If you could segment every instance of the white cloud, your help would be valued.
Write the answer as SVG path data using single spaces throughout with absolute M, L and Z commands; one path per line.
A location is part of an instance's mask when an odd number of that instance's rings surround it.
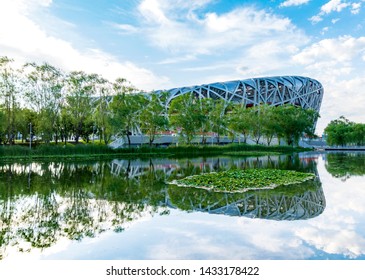
M 314 15 L 316 16 L 312 16 L 312 17 L 308 19 L 310 20 L 312 24 L 315 24 L 323 20 L 322 16 L 318 15 Z
M 365 37 L 339 36 L 341 37 L 322 40 L 305 48 L 300 52 L 293 56 L 294 62 L 304 66 L 309 76 L 317 79 L 323 84 L 325 91 L 321 112 L 322 117 L 317 124 L 317 130 L 321 132 L 331 120 L 343 115 L 357 122 L 363 122 L 363 104 L 365 104 L 365 97 L 363 93 L 363 86 L 365 83 L 365 69 L 361 66 L 365 58 Z M 347 104 L 344 106 L 339 104 Z
M 315 62 L 322 61 L 327 61 L 327 60 L 339 62 L 348 62 L 352 60 L 355 56 L 362 53 L 365 47 L 365 37 L 356 38 L 349 36 L 343 36 L 333 39 L 325 39 L 318 42 L 306 48 L 298 54 L 293 57 L 296 62 L 303 64 L 311 64 Z
M 350 5 L 349 3 L 345 3 L 341 1 L 343 0 L 332 0 L 328 2 L 321 7 L 321 12 L 328 14 L 335 11 L 337 12 L 341 12 L 342 10 Z
M 343 0 L 331 0 L 325 4 L 321 6 L 320 11 L 317 15 L 315 15 L 308 19 L 313 23 L 311 24 L 315 24 L 323 20 L 323 16 L 327 15 L 333 12 L 337 12 L 339 13 L 345 9 L 345 8 L 349 8 L 352 14 L 358 14 L 360 11 L 361 7 L 361 3 L 359 2 L 343 2 Z M 339 20 L 337 19 L 333 19 L 332 22 L 333 24 L 337 22 Z
M 287 0 L 283 2 L 280 5 L 280 7 L 286 7 L 295 6 L 299 6 L 305 4 L 306 4 L 311 0 Z
M 253 7 L 239 7 L 226 13 L 218 14 L 213 12 L 205 13 L 198 15 L 191 9 L 183 9 L 163 0 L 143 0 L 139 7 L 140 14 L 143 20 L 140 28 L 143 28 L 150 44 L 155 46 L 174 55 L 175 58 L 178 55 L 182 57 L 188 55 L 196 57 L 200 55 L 219 55 L 229 51 L 250 48 L 256 45 L 260 45 L 268 41 L 274 41 L 284 49 L 287 45 L 293 45 L 298 46 L 308 41 L 308 38 L 299 30 L 294 26 L 288 18 L 278 16 L 263 10 L 258 10 Z M 201 1 L 201 5 L 205 4 L 208 1 Z
M 354 14 L 358 14 L 360 11 L 361 7 L 361 3 L 359 2 L 357 3 L 352 3 L 351 8 L 351 13 Z
M 139 28 L 136 27 L 132 25 L 126 24 L 118 24 L 112 23 L 111 25 L 115 28 L 122 32 L 123 33 L 129 33 L 127 34 L 135 33 L 139 32 Z
M 321 34 L 324 35 L 327 31 L 328 33 L 329 28 L 330 27 L 324 27 L 323 29 L 322 27 Z
M 2 50 L 2 55 L 6 55 L 22 63 L 35 61 L 41 63 L 46 61 L 67 71 L 80 70 L 101 74 L 106 78 L 113 80 L 118 77 L 125 78 L 138 88 L 149 90 L 169 83 L 167 77 L 158 77 L 149 70 L 140 67 L 129 61 L 124 61 L 120 62 L 117 58 L 101 50 L 90 47 L 85 49 L 80 49 L 71 42 L 58 37 L 54 34 L 50 35 L 45 29 L 36 23 L 33 17 L 39 19 L 42 15 L 43 10 L 53 3 L 49 0 L 35 1 L 16 0 L 18 1 L 0 2 L 0 47 Z M 123 29 L 129 29 L 125 25 Z
M 332 24 L 336 24 L 340 19 L 338 18 L 333 19 L 331 20 Z

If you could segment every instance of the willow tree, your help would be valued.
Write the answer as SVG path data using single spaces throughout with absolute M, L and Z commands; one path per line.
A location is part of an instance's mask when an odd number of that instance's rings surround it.
M 239 136 L 239 140 L 242 134 L 244 143 L 246 143 L 250 130 L 252 118 L 251 117 L 251 111 L 247 110 L 247 109 L 244 104 L 236 104 L 238 105 L 233 105 L 232 110 L 228 113 L 226 118 L 227 120 L 227 124 L 228 128 L 236 133 L 240 134 Z
M 93 122 L 93 135 L 97 131 L 99 138 L 99 142 L 104 141 L 105 144 L 108 144 L 112 136 L 111 116 L 110 103 L 111 97 L 113 93 L 112 88 L 112 84 L 107 80 L 103 78 L 99 77 L 93 85 L 93 91 L 97 97 L 93 105 L 94 109 L 94 113 L 92 118 Z
M 25 91 L 25 97 L 29 105 L 37 114 L 37 124 L 38 133 L 42 133 L 42 139 L 48 144 L 56 135 L 56 139 L 60 132 L 59 123 L 61 107 L 63 82 L 64 76 L 59 69 L 47 63 L 39 65 L 35 63 L 28 63 L 22 68 L 26 76 Z
M 220 141 L 220 137 L 227 129 L 227 120 L 225 116 L 226 115 L 227 105 L 225 101 L 221 99 L 217 100 L 213 100 L 210 112 L 209 112 L 208 116 L 210 123 L 211 131 L 215 133 L 216 135 L 217 142 L 219 145 Z
M 199 131 L 202 125 L 202 121 L 204 120 L 205 116 L 201 108 L 200 102 L 199 98 L 196 98 L 193 93 L 181 95 L 173 99 L 170 105 L 169 112 L 169 119 L 171 124 L 175 129 L 180 131 L 180 134 L 186 142 L 187 144 L 191 144 L 192 141 L 197 132 Z
M 92 97 L 95 93 L 93 92 L 94 84 L 98 82 L 99 76 L 95 74 L 87 74 L 81 71 L 76 71 L 68 74 L 66 78 L 66 102 L 65 111 L 69 116 L 71 120 L 73 131 L 75 138 L 75 142 L 78 143 L 81 136 L 90 134 L 90 124 L 92 133 L 92 123 L 91 119 L 92 115 Z
M 303 134 L 314 135 L 315 124 L 319 116 L 318 112 L 312 109 L 305 109 L 288 104 L 289 105 L 285 105 L 276 107 L 278 136 L 283 137 L 286 141 L 288 145 L 297 145 L 300 138 Z
M 130 137 L 139 127 L 140 120 L 139 119 L 141 110 L 145 104 L 146 100 L 143 95 L 135 93 L 136 89 L 132 86 L 124 79 L 120 78 L 115 81 L 113 88 L 115 95 L 110 105 L 111 112 L 112 114 L 111 119 L 111 123 L 113 128 L 114 134 L 120 136 L 127 136 L 128 146 L 132 145 Z
M 166 108 L 164 105 L 165 104 L 167 95 L 165 94 L 158 95 L 154 93 L 152 93 L 147 100 L 146 104 L 143 108 L 140 113 L 140 126 L 143 133 L 148 135 L 149 139 L 149 145 L 151 146 L 155 139 L 156 135 L 159 130 L 163 130 L 167 129 L 168 123 Z
M 0 96 L 1 100 L 0 104 L 5 115 L 5 135 L 4 140 L 11 145 L 14 143 L 15 136 L 16 132 L 16 111 L 18 107 L 17 100 L 17 94 L 19 90 L 19 76 L 12 66 L 13 60 L 6 57 L 0 57 Z

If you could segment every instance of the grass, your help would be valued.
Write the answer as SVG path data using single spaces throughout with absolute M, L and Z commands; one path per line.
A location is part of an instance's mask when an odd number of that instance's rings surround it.
M 170 146 L 166 148 L 162 148 L 146 146 L 115 149 L 110 148 L 106 145 L 94 144 L 74 144 L 69 143 L 65 144 L 53 144 L 47 145 L 43 144 L 39 144 L 30 148 L 24 145 L 0 146 L 0 161 L 26 161 L 43 160 L 64 159 L 69 160 L 82 158 L 83 159 L 102 159 L 119 157 L 122 158 L 165 157 L 173 156 L 176 157 L 201 156 L 211 156 L 224 154 L 229 155 L 238 155 L 236 156 L 248 155 L 252 156 L 263 155 L 303 151 L 308 149 L 297 148 L 282 146 L 265 146 L 257 145 L 233 144 L 221 146 L 203 146 L 199 145 L 191 146 Z
M 291 170 L 267 169 L 247 169 L 243 170 L 237 169 L 225 171 L 209 173 L 191 176 L 170 182 L 170 184 L 175 184 L 179 186 L 201 188 L 221 192 L 242 192 L 250 190 L 275 188 L 279 186 L 301 183 L 315 178 L 315 174 L 299 172 Z

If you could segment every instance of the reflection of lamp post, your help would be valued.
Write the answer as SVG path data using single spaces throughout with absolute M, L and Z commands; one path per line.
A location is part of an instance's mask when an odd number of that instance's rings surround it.
M 61 127 L 61 145 L 65 137 L 64 129 L 65 128 Z M 65 146 L 66 144 L 66 138 L 65 140 Z
M 94 145 L 94 138 L 95 128 L 95 124 L 93 124 L 93 135 L 92 142 Z
M 31 150 L 32 138 L 32 123 L 31 122 L 29 123 L 30 129 L 30 142 L 29 147 Z

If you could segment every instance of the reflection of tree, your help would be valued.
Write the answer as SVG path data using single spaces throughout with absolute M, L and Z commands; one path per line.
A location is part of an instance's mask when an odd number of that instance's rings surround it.
M 215 214 L 219 214 L 278 220 L 289 220 L 308 219 L 319 215 L 324 211 L 325 205 L 325 198 L 319 180 L 313 180 L 300 184 L 280 187 L 272 190 L 251 191 L 243 193 L 223 193 L 213 192 L 201 189 L 179 187 L 172 185 L 168 189 L 171 207 L 177 207 L 183 210 L 192 211 L 200 211 Z
M 327 159 L 325 165 L 326 169 L 331 175 L 344 181 L 352 176 L 363 176 L 365 173 L 365 153 L 357 152 L 349 153 L 330 153 L 326 154 Z
M 14 247 L 21 251 L 28 251 L 32 248 L 48 248 L 62 238 L 74 240 L 80 240 L 86 237 L 94 237 L 105 231 L 112 230 L 119 232 L 125 230 L 130 223 L 146 215 L 162 214 L 169 214 L 169 195 L 172 202 L 180 208 L 191 210 L 195 209 L 198 204 L 203 208 L 208 206 L 212 209 L 218 209 L 228 205 L 227 200 L 233 204 L 242 198 L 234 196 L 222 197 L 217 194 L 208 196 L 202 192 L 189 192 L 185 194 L 186 189 L 170 190 L 168 196 L 165 181 L 196 174 L 233 168 L 249 168 L 258 167 L 271 168 L 294 169 L 316 173 L 314 164 L 305 164 L 297 157 L 274 156 L 270 157 L 233 158 L 227 157 L 179 159 L 124 160 L 111 162 L 47 163 L 0 165 L 0 259 L 5 256 L 6 250 L 9 246 Z M 190 205 L 185 205 L 190 199 L 193 203 L 193 209 Z M 178 199 L 186 201 L 180 203 Z M 264 193 L 259 197 L 264 198 Z
M 107 230 L 122 231 L 128 223 L 147 214 L 152 214 L 160 211 L 158 206 L 164 206 L 166 193 L 165 192 L 164 175 L 154 171 L 152 166 L 145 169 L 141 178 L 127 178 L 124 173 L 120 176 L 111 175 L 109 163 L 101 163 L 92 164 L 33 164 L 32 171 L 23 166 L 17 165 L 0 168 L 0 215 L 1 219 L 0 236 L 0 259 L 4 257 L 7 246 L 17 247 L 19 251 L 28 251 L 32 248 L 46 248 L 51 246 L 63 237 L 73 240 L 80 240 L 86 237 L 93 237 Z M 31 184 L 29 189 L 28 184 L 29 177 Z

